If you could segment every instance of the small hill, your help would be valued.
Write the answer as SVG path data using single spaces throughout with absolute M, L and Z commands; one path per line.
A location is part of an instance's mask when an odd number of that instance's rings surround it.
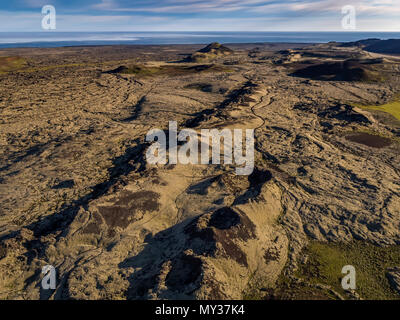
M 352 42 L 347 42 L 340 45 L 340 47 L 363 47 L 371 45 L 378 43 L 383 40 L 381 40 L 376 38 L 370 38 L 368 39 L 360 40 Z
M 386 40 L 374 39 L 365 39 L 367 40 L 362 40 L 354 42 L 350 42 L 342 44 L 341 47 L 355 47 L 353 46 L 359 47 L 366 51 L 378 53 L 389 54 L 400 54 L 400 39 L 390 39 Z
M 220 44 L 221 43 L 214 42 L 199 50 L 190 56 L 186 59 L 189 62 L 204 62 L 212 60 L 222 56 L 230 55 L 231 54 L 235 52 L 231 49 L 225 46 Z
M 400 39 L 390 39 L 388 40 L 381 40 L 381 41 L 370 44 L 365 47 L 364 46 L 364 50 L 377 53 L 394 54 L 400 54 Z
M 159 68 L 154 67 L 150 67 L 142 65 L 132 65 L 128 66 L 120 66 L 115 69 L 108 71 L 105 72 L 107 73 L 116 74 L 120 73 L 121 74 L 133 74 L 137 75 L 146 76 L 154 74 L 159 72 Z
M 166 65 L 154 66 L 134 64 L 135 65 L 129 65 L 127 66 L 123 65 L 111 70 L 106 71 L 103 73 L 114 74 L 128 74 L 135 75 L 139 77 L 164 76 L 181 76 L 203 72 L 230 72 L 230 69 L 220 66 L 213 64 L 202 64 L 193 66 L 177 65 Z
M 293 49 L 286 49 L 288 50 L 283 50 L 278 52 L 281 56 L 282 57 L 274 62 L 277 64 L 288 64 L 296 62 L 298 62 L 302 57 L 301 53 L 297 51 L 291 50 Z
M 291 75 L 317 80 L 346 81 L 378 82 L 383 80 L 383 76 L 377 71 L 370 67 L 373 62 L 368 62 L 353 59 L 340 62 L 328 62 L 309 66 L 297 70 Z

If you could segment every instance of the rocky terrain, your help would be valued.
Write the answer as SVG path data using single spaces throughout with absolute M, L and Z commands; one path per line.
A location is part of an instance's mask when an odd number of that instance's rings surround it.
M 288 44 L 226 45 L 194 46 L 122 46 L 43 49 L 3 49 L 0 53 L 0 299 L 335 299 L 398 298 L 400 257 L 400 120 L 389 112 L 370 108 L 396 101 L 400 76 L 400 61 L 395 57 L 373 55 L 356 45 L 348 46 L 333 43 L 320 45 Z M 150 145 L 145 139 L 148 131 L 155 128 L 168 129 L 168 121 L 177 121 L 179 129 L 255 129 L 255 169 L 249 176 L 236 175 L 234 166 L 228 164 L 204 165 L 182 164 L 150 165 L 144 157 Z M 354 264 L 360 276 L 359 290 L 344 292 L 340 286 L 341 270 L 345 264 Z M 50 264 L 58 270 L 56 290 L 43 290 L 41 269 Z

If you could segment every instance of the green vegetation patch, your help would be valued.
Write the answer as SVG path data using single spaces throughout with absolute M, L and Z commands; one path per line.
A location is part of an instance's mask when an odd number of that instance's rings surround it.
M 308 261 L 304 264 L 300 265 L 297 276 L 312 284 L 321 284 L 328 285 L 337 292 L 345 296 L 346 294 L 341 285 L 341 281 L 344 275 L 341 272 L 343 266 L 348 265 L 354 266 L 356 271 L 356 292 L 364 299 L 399 299 L 400 297 L 390 286 L 389 282 L 386 275 L 388 268 L 400 266 L 400 246 L 379 247 L 362 242 L 355 242 L 347 244 L 342 244 L 322 243 L 313 241 L 306 249 L 304 253 L 308 255 Z
M 395 101 L 382 105 L 374 106 L 375 105 L 370 106 L 356 105 L 354 105 L 363 109 L 369 110 L 373 110 L 385 112 L 390 114 L 396 118 L 396 119 L 400 120 L 400 97 L 395 100 Z
M 3 73 L 18 70 L 26 66 L 26 60 L 20 57 L 14 56 L 10 56 L 8 57 L 0 57 L 0 73 Z

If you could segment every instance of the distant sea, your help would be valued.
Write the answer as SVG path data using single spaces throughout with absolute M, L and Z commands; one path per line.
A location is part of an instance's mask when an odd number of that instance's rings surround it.
M 68 32 L 44 31 L 42 32 L 0 32 L 0 48 L 27 47 L 50 47 L 73 46 L 102 45 L 131 44 L 151 45 L 172 44 L 206 44 L 211 42 L 230 43 L 252 43 L 275 42 L 300 43 L 326 43 L 331 41 L 344 42 L 353 41 L 370 38 L 389 39 L 400 38 L 400 32 Z

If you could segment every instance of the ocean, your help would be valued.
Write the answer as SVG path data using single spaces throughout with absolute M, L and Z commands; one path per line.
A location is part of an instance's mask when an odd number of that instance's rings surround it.
M 342 42 L 353 41 L 370 38 L 389 39 L 400 38 L 400 32 L 68 32 L 45 31 L 41 32 L 0 32 L 0 48 L 31 47 L 51 47 L 74 46 L 101 45 L 134 44 L 138 44 L 142 45 L 149 44 L 155 45 L 168 44 L 206 44 L 211 42 L 230 43 L 252 43 L 275 42 L 302 43 L 324 43 L 332 41 Z

